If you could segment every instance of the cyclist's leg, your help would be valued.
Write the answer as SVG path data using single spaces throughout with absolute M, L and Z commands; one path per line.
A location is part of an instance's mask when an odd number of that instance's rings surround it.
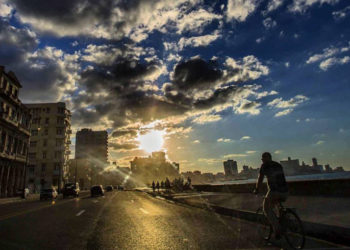
M 278 219 L 276 215 L 273 210 L 273 209 L 278 202 L 279 201 L 278 196 L 279 195 L 274 195 L 274 192 L 272 192 L 269 190 L 264 199 L 263 206 L 264 213 L 268 220 L 272 226 L 275 233 L 275 235 L 280 235 L 280 227 Z

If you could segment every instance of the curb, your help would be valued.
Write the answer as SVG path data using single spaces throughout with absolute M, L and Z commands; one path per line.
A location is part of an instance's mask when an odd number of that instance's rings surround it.
M 350 228 L 346 228 L 342 227 L 323 224 L 305 221 L 302 221 L 304 229 L 306 235 L 338 244 L 341 244 L 345 246 L 350 246 Z M 227 208 L 209 204 L 202 206 L 197 206 L 189 203 L 184 199 L 175 199 L 171 196 L 167 196 L 160 194 L 155 194 L 148 192 L 146 192 L 150 195 L 154 197 L 159 196 L 171 201 L 179 203 L 188 205 L 194 207 L 205 209 L 222 215 L 229 216 L 253 222 L 257 222 L 258 220 L 256 213 L 249 211 Z

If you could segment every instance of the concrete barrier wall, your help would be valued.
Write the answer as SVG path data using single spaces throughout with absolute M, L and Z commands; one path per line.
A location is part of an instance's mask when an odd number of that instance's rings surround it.
M 290 195 L 322 195 L 329 196 L 350 197 L 350 179 L 341 179 L 339 180 L 318 180 L 300 181 L 296 181 L 288 182 L 289 192 Z M 207 184 L 203 185 L 192 185 L 197 191 L 214 192 L 219 192 L 242 193 L 251 193 L 256 185 L 254 184 L 237 184 L 215 185 L 210 185 Z M 261 191 L 262 192 L 266 192 L 267 188 L 265 182 Z

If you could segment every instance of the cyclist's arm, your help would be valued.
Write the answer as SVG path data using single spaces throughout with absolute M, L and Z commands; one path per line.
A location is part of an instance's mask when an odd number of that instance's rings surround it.
M 256 187 L 256 191 L 258 192 L 262 184 L 264 177 L 264 175 L 260 173 L 257 180 Z

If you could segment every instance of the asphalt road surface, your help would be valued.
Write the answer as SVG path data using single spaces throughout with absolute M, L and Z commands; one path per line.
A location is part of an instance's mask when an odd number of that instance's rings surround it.
M 284 242 L 269 244 L 264 243 L 257 233 L 256 224 L 242 220 L 221 215 L 202 209 L 174 203 L 160 198 L 154 198 L 142 192 L 132 191 L 116 191 L 107 193 L 105 197 L 91 198 L 85 193 L 78 198 L 60 199 L 53 201 L 27 201 L 0 205 L 0 249 L 257 249 L 278 249 L 287 247 Z M 339 246 L 317 239 L 307 238 L 306 248 L 331 249 Z

